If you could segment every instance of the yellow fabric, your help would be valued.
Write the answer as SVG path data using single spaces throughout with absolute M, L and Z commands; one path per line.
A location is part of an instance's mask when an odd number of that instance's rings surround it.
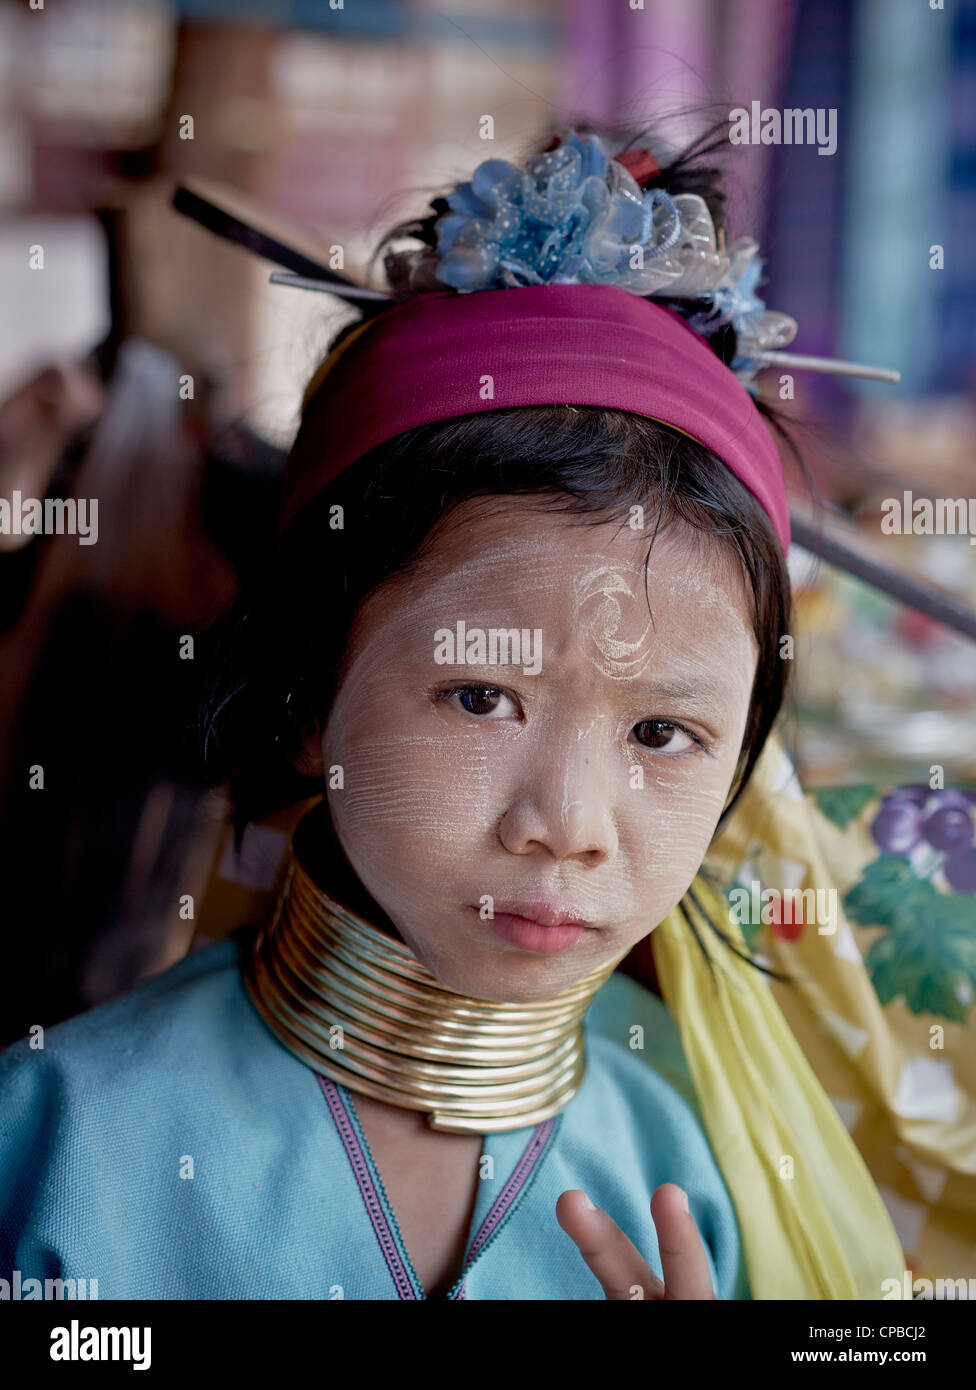
M 793 941 L 766 925 L 746 936 L 729 914 L 725 889 L 735 881 L 781 888 L 834 887 L 840 902 L 880 853 L 868 833 L 878 796 L 842 827 L 821 813 L 816 792 L 802 790 L 777 737 L 772 736 L 726 829 L 714 841 L 693 887 L 714 921 L 737 945 L 797 982 L 783 985 L 737 957 L 689 907 L 718 977 L 717 991 L 690 927 L 677 909 L 650 936 L 661 992 L 677 1024 L 709 1138 L 737 1210 L 754 1299 L 882 1299 L 884 1280 L 953 1278 L 976 1278 L 976 1053 L 973 1009 L 956 1022 L 924 1010 L 913 1014 L 900 997 L 882 1005 L 864 957 L 884 928 L 849 921 L 842 909 L 832 934 L 805 925 Z M 201 944 L 271 912 L 278 891 L 270 866 L 316 797 L 250 829 L 252 870 L 237 870 L 226 829 L 197 921 Z M 971 939 L 976 943 L 976 900 L 974 896 Z
M 686 922 L 676 910 L 660 924 L 651 939 L 662 995 L 677 1024 L 709 1137 L 738 1214 L 754 1299 L 881 1299 L 884 1279 L 901 1281 L 905 1265 L 901 1245 L 870 1173 L 789 1028 L 762 974 L 719 942 L 698 916 L 695 924 L 715 966 L 715 983 Z M 744 951 L 744 940 L 718 895 L 699 877 L 693 887 L 710 914 Z

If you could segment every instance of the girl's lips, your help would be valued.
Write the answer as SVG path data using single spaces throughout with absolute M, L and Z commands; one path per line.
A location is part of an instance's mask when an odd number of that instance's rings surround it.
M 589 928 L 578 922 L 564 922 L 559 925 L 547 925 L 520 915 L 504 912 L 495 912 L 493 917 L 485 920 L 485 924 L 495 935 L 519 948 L 541 954 L 552 954 L 573 946 Z
M 569 901 L 550 898 L 535 900 L 514 900 L 494 905 L 495 914 L 519 917 L 546 927 L 577 925 L 587 927 L 591 925 L 583 912 Z

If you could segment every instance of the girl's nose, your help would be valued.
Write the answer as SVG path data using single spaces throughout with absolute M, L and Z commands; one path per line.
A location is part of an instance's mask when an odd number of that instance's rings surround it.
M 541 847 L 558 860 L 576 858 L 590 868 L 611 860 L 617 853 L 618 841 L 613 812 L 612 780 L 606 758 L 595 757 L 595 749 L 575 736 L 557 751 L 551 742 L 525 770 L 499 824 L 499 839 L 510 853 L 529 854 Z M 625 777 L 619 789 L 623 795 L 627 785 Z

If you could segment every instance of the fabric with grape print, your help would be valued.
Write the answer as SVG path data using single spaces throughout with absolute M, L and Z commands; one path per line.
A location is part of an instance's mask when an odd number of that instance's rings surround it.
M 916 1279 L 976 1278 L 976 983 L 976 788 L 930 788 L 927 784 L 802 788 L 781 745 L 774 738 L 767 747 L 737 814 L 711 848 L 705 864 L 733 901 L 734 891 L 754 888 L 747 901 L 768 901 L 768 910 L 741 924 L 744 938 L 756 959 L 797 981 L 792 985 L 770 981 L 772 993 L 877 1182 Z M 836 921 L 825 924 L 802 911 L 802 889 L 836 890 Z
M 976 835 L 976 792 L 951 789 L 931 791 L 924 785 L 906 785 L 897 787 L 881 796 L 880 807 L 871 824 L 871 834 L 884 855 L 909 856 L 921 879 L 930 877 L 926 870 L 933 850 L 939 857 L 933 868 L 940 870 L 947 884 L 958 892 L 976 894 Z

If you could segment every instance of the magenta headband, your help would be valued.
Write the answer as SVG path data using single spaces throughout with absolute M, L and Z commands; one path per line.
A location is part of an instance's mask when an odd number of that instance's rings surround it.
M 437 421 L 509 407 L 560 404 L 612 407 L 667 424 L 706 446 L 753 493 L 770 518 L 786 554 L 790 544 L 789 511 L 780 455 L 749 392 L 676 312 L 617 287 L 591 284 L 551 284 L 457 293 L 450 291 L 423 294 L 400 302 L 363 323 L 329 354 L 305 395 L 324 416 L 324 446 L 320 459 L 286 471 L 281 530 L 339 473 L 376 446 L 408 430 Z

